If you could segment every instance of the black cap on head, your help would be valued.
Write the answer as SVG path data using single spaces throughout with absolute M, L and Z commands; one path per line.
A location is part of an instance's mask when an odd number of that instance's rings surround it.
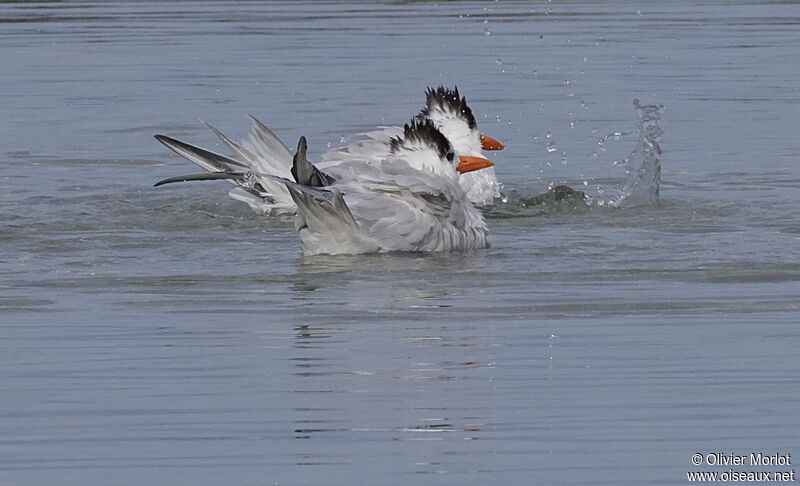
M 471 129 L 477 129 L 476 120 L 464 97 L 460 97 L 457 86 L 453 90 L 440 86 L 434 89 L 429 87 L 426 91 L 426 105 L 421 111 L 417 118 L 428 118 L 434 110 L 438 108 L 443 111 L 455 114 L 465 120 Z
M 411 122 L 404 125 L 404 132 L 402 138 L 398 137 L 391 138 L 390 147 L 392 153 L 396 152 L 401 148 L 410 146 L 413 143 L 419 143 L 429 146 L 434 149 L 441 158 L 445 158 L 452 161 L 453 151 L 451 144 L 443 134 L 436 128 L 434 124 L 427 119 L 414 118 Z

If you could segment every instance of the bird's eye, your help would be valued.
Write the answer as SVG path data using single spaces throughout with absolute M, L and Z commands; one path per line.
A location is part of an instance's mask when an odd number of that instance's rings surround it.
M 446 157 L 448 161 L 452 163 L 454 159 L 455 155 L 453 151 L 451 151 L 447 153 Z

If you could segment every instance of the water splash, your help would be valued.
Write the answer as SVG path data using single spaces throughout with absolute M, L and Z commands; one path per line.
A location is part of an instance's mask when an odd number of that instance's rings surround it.
M 529 193 L 512 190 L 507 193 L 503 193 L 499 202 L 493 205 L 483 207 L 482 210 L 485 216 L 490 219 L 505 219 L 523 217 L 541 216 L 565 213 L 580 212 L 591 210 L 591 206 L 585 193 L 562 184 L 557 185 L 551 184 L 545 192 L 528 197 Z
M 625 182 L 617 195 L 608 202 L 613 207 L 629 207 L 648 204 L 657 204 L 659 200 L 659 192 L 661 177 L 660 157 L 662 152 L 658 141 L 663 133 L 658 123 L 664 105 L 641 105 L 638 99 L 634 99 L 634 105 L 638 113 L 638 124 L 639 139 L 635 148 L 623 162 L 627 173 Z
M 555 152 L 557 150 L 556 143 L 551 132 L 549 130 L 546 134 L 547 143 L 546 147 L 546 151 L 549 153 Z
M 624 208 L 659 203 L 659 196 L 661 168 L 660 163 L 661 149 L 658 142 L 663 132 L 658 123 L 661 117 L 662 105 L 641 105 L 638 99 L 634 99 L 634 106 L 637 111 L 638 141 L 635 147 L 626 158 L 614 163 L 615 166 L 624 166 L 627 176 L 621 187 L 617 186 L 618 182 L 612 179 L 604 180 L 603 184 L 598 184 L 601 180 L 578 179 L 576 182 L 587 188 L 592 184 L 592 194 L 570 188 L 566 180 L 560 181 L 558 187 L 552 182 L 547 191 L 530 197 L 528 190 L 504 192 L 493 206 L 483 208 L 486 217 L 493 219 L 536 216 L 546 214 L 569 212 L 582 212 L 586 210 Z M 599 139 L 597 143 L 600 151 L 605 152 L 607 142 L 620 140 L 633 133 L 615 131 Z M 546 132 L 547 153 L 555 152 L 557 148 L 551 132 Z M 562 152 L 562 163 L 567 164 L 566 152 Z M 596 150 L 592 155 L 593 159 L 598 159 L 599 155 Z

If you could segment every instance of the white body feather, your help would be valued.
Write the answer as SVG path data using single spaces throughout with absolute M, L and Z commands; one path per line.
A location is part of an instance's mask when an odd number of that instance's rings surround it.
M 247 152 L 239 152 L 256 173 L 265 174 L 291 179 L 292 153 L 280 139 L 264 125 L 255 119 L 248 139 L 242 141 L 241 145 Z M 370 165 L 390 156 L 390 139 L 403 135 L 403 128 L 389 125 L 361 135 L 361 140 L 348 146 L 334 149 L 325 154 L 321 162 L 315 165 L 322 171 L 333 173 L 333 169 L 343 163 L 357 161 Z M 240 188 L 233 189 L 229 192 L 230 197 L 244 202 L 258 212 L 274 214 L 293 214 L 297 208 L 285 187 L 267 178 L 260 177 L 259 180 L 270 197 L 259 197 Z M 478 205 L 490 205 L 500 193 L 500 186 L 493 167 L 464 174 L 457 180 L 469 200 Z M 453 120 L 446 120 L 441 123 L 441 130 L 451 142 L 458 154 L 480 156 L 481 152 L 478 132 L 470 133 L 466 124 Z
M 252 116 L 253 122 L 248 138 L 239 143 L 234 142 L 213 126 L 208 125 L 240 158 L 235 160 L 190 145 L 168 137 L 158 136 L 159 140 L 180 155 L 212 173 L 220 171 L 242 173 L 235 177 L 230 177 L 229 181 L 238 187 L 230 191 L 230 197 L 244 202 L 257 212 L 277 214 L 293 214 L 297 209 L 296 199 L 282 183 L 272 177 L 291 179 L 293 153 L 268 127 Z M 464 156 L 482 157 L 482 146 L 475 119 L 466 103 L 466 99 L 459 96 L 458 91 L 440 87 L 426 91 L 426 105 L 416 119 L 429 121 L 447 138 L 457 154 Z M 381 127 L 362 135 L 361 140 L 348 146 L 329 151 L 317 167 L 324 172 L 334 171 L 341 164 L 360 163 L 369 166 L 375 166 L 393 155 L 391 149 L 392 140 L 403 136 L 403 127 Z M 500 187 L 493 168 L 488 168 L 463 174 L 456 182 L 461 188 L 469 201 L 479 205 L 489 205 L 500 195 Z M 191 180 L 201 180 L 195 177 Z
M 394 251 L 427 252 L 476 249 L 489 247 L 488 229 L 482 214 L 470 203 L 458 182 L 458 174 L 451 168 L 450 174 L 418 169 L 404 159 L 394 157 L 375 161 L 347 161 L 328 168 L 327 173 L 338 180 L 332 185 L 321 189 L 309 188 L 291 183 L 287 184 L 298 206 L 297 227 L 305 254 L 351 254 Z

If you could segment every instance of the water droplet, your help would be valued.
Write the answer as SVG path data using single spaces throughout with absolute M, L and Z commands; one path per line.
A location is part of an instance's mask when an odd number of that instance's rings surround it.
M 567 165 L 568 161 L 566 152 L 562 152 L 562 154 L 561 161 L 562 165 Z
M 502 65 L 502 59 L 498 58 L 496 60 L 496 64 L 498 65 Z
M 551 140 L 549 141 L 548 141 L 546 149 L 548 153 L 551 153 L 556 151 L 557 150 L 555 141 Z
M 588 186 L 588 180 L 583 180 L 582 182 L 584 186 L 584 187 Z

